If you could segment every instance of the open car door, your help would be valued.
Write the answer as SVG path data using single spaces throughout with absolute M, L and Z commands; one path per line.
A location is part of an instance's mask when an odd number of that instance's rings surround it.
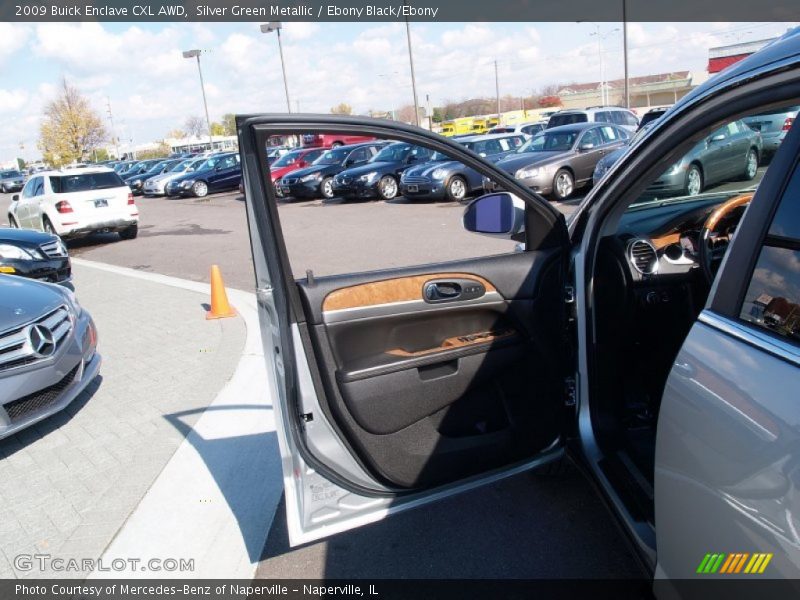
M 391 513 L 516 473 L 561 457 L 564 425 L 573 421 L 574 403 L 565 387 L 570 368 L 565 342 L 566 317 L 564 283 L 568 238 L 563 216 L 542 199 L 465 148 L 441 136 L 393 122 L 351 117 L 283 114 L 237 117 L 247 208 L 264 347 L 277 388 L 275 411 L 284 478 L 290 544 L 297 545 L 382 518 Z M 293 274 L 265 150 L 269 136 L 288 135 L 300 139 L 307 134 L 360 135 L 403 142 L 445 154 L 489 178 L 512 195 L 515 223 L 508 223 L 509 194 L 467 210 L 465 226 L 486 233 L 507 234 L 524 243 L 524 250 L 481 258 L 428 264 L 330 276 Z M 449 211 L 450 218 L 461 218 L 461 209 Z M 424 239 L 409 239 L 408 244 L 425 244 Z M 364 252 L 379 253 L 381 248 L 365 247 Z M 330 218 L 329 227 L 335 232 L 337 218 Z

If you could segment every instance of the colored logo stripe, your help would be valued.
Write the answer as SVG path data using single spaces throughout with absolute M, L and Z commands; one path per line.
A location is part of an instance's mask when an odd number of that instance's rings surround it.
M 759 574 L 763 573 L 773 557 L 773 553 L 733 553 L 729 554 L 723 553 L 707 553 L 703 558 L 696 571 L 699 574 L 737 574 L 741 573 L 748 574 Z

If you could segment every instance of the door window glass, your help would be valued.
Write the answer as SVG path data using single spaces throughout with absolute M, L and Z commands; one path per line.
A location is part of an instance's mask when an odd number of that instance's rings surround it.
M 24 187 L 22 191 L 22 197 L 25 198 L 32 197 L 33 193 L 34 187 L 38 178 L 33 178 L 28 181 Z
M 580 142 L 582 146 L 590 144 L 594 147 L 596 147 L 602 144 L 601 136 L 600 136 L 598 128 L 593 128 L 584 133 Z
M 800 222 L 798 218 L 800 214 L 800 167 L 795 172 L 785 192 L 762 248 L 740 311 L 740 319 L 800 345 Z

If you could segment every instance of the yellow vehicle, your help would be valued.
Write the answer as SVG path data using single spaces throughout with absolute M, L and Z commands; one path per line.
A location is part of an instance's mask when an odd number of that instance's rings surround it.
M 456 134 L 456 129 L 454 121 L 446 121 L 441 124 L 441 135 L 448 137 L 452 136 Z
M 487 132 L 489 128 L 487 119 L 483 118 L 476 118 L 472 120 L 472 125 L 469 132 L 473 134 L 483 134 Z
M 487 122 L 487 130 L 488 130 L 500 125 L 501 121 L 502 120 L 498 117 L 491 117 L 486 120 Z

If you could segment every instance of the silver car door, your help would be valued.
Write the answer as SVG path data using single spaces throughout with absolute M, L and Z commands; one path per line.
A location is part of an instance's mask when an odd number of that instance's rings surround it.
M 781 146 L 738 227 L 729 251 L 718 273 L 707 304 L 685 342 L 673 366 L 663 395 L 658 424 L 655 471 L 655 504 L 658 557 L 657 577 L 682 578 L 732 573 L 796 579 L 800 573 L 800 494 L 797 487 L 800 480 L 800 277 L 800 128 L 795 127 Z

